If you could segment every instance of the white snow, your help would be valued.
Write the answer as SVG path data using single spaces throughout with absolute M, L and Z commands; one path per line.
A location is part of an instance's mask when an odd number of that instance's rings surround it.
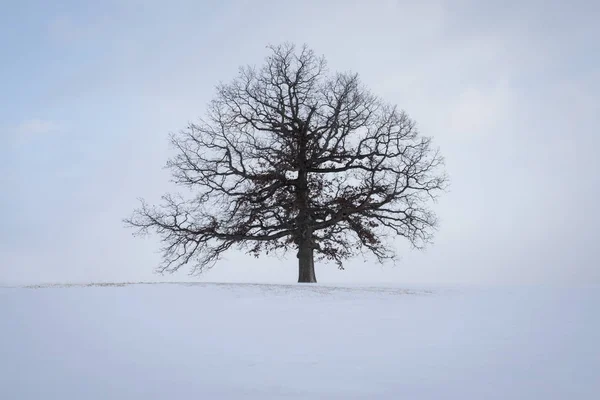
M 390 288 L 338 288 L 316 285 L 140 284 L 111 287 L 0 288 L 0 399 L 144 399 L 579 399 L 600 399 L 600 290 L 596 289 L 554 289 L 526 288 L 406 290 Z

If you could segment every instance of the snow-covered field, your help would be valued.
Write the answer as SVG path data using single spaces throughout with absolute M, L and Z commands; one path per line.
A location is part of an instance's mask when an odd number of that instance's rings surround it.
M 600 289 L 536 289 L 526 288 L 405 290 L 390 288 L 339 288 L 322 286 L 203 284 L 139 284 L 119 286 L 67 286 L 40 288 L 0 288 L 0 399 L 278 399 L 600 399 Z

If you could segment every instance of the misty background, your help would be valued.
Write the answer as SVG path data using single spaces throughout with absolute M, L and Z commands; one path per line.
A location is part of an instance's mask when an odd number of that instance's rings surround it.
M 599 228 L 600 162 L 598 158 L 600 114 L 600 3 L 596 1 L 311 1 L 295 2 L 273 1 L 113 1 L 96 2 L 26 1 L 2 3 L 0 29 L 0 285 L 64 282 L 170 280 L 257 282 L 296 282 L 298 262 L 293 254 L 282 260 L 230 252 L 215 268 L 199 277 L 188 277 L 187 270 L 162 277 L 152 273 L 160 258 L 158 238 L 135 239 L 122 223 L 143 197 L 153 204 L 172 187 L 164 165 L 171 152 L 167 135 L 202 116 L 218 82 L 232 80 L 241 64 L 260 65 L 268 52 L 265 45 L 284 42 L 305 43 L 328 59 L 330 71 L 355 71 L 374 93 L 405 110 L 416 121 L 423 136 L 432 136 L 444 155 L 452 186 L 434 207 L 441 222 L 434 243 L 421 253 L 398 240 L 400 260 L 396 266 L 355 259 L 346 263 L 346 271 L 338 271 L 335 265 L 316 265 L 318 282 L 430 284 L 600 284 Z

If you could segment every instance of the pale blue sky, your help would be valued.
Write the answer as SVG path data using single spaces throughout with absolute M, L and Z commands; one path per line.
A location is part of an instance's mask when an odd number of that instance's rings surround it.
M 343 273 L 328 265 L 317 266 L 317 278 L 322 282 L 465 283 L 600 283 L 600 252 L 598 242 L 600 181 L 597 151 L 600 141 L 600 6 L 598 2 L 528 1 L 509 2 L 447 1 L 388 1 L 272 1 L 190 2 L 120 1 L 86 2 L 15 1 L 2 5 L 0 30 L 0 284 L 164 279 L 151 273 L 158 261 L 156 240 L 133 239 L 122 223 L 142 196 L 153 203 L 169 187 L 163 166 L 170 152 L 166 136 L 202 114 L 217 82 L 231 79 L 241 64 L 259 64 L 266 55 L 266 44 L 287 41 L 305 43 L 328 58 L 331 70 L 354 70 L 379 95 L 405 109 L 442 150 L 452 182 L 451 190 L 436 207 L 442 223 L 435 244 L 424 253 L 412 252 L 399 241 L 402 260 L 395 268 L 354 260 Z M 296 259 L 253 258 L 235 252 L 201 279 L 220 281 L 295 281 Z M 167 279 L 187 280 L 186 270 Z

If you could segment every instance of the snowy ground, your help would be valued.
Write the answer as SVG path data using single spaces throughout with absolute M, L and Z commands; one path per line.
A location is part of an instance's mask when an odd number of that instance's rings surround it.
M 600 289 L 487 289 L 405 290 L 390 288 L 343 288 L 289 285 L 176 284 L 118 286 L 65 286 L 42 288 L 0 288 L 0 399 L 269 399 L 273 398 L 296 399 L 600 399 Z

